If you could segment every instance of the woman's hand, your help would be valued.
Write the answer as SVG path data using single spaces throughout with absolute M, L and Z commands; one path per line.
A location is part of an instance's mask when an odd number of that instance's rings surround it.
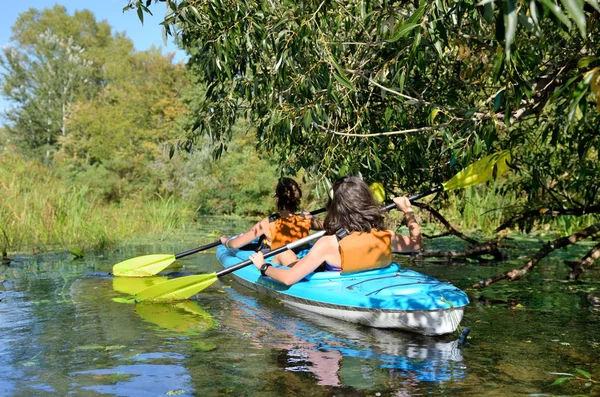
M 220 238 L 220 240 L 221 244 L 222 244 L 226 246 L 227 243 L 229 239 L 229 237 L 225 235 L 222 235 Z
M 304 209 L 300 214 L 303 217 L 307 219 L 311 219 L 312 221 L 313 217 L 309 210 Z
M 260 270 L 261 266 L 266 263 L 262 252 L 257 252 L 249 256 L 249 258 L 253 263 L 258 270 Z
M 399 209 L 404 213 L 409 213 L 413 212 L 410 202 L 406 196 L 400 196 L 402 197 L 397 197 L 393 199 L 394 202 L 398 208 Z

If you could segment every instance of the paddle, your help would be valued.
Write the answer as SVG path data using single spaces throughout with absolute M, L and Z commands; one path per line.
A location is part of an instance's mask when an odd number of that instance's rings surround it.
M 167 302 L 187 299 L 203 290 L 215 282 L 220 277 L 252 264 L 251 259 L 210 274 L 205 274 L 176 278 L 148 288 L 136 294 L 135 298 L 136 302 Z M 325 231 L 323 230 L 298 240 L 276 249 L 264 253 L 265 258 L 270 257 L 295 248 L 317 239 L 324 235 Z
M 112 272 L 114 276 L 136 277 L 146 277 L 153 276 L 165 269 L 176 260 L 217 246 L 222 243 L 218 240 L 215 242 L 177 254 L 156 254 L 146 255 L 129 259 L 121 262 L 114 265 Z M 310 212 L 314 216 L 327 210 L 323 208 Z M 269 217 L 274 220 L 281 216 L 278 214 L 274 214 Z
M 214 283 L 220 277 L 252 264 L 252 261 L 248 260 L 214 273 L 181 277 L 150 287 L 136 294 L 136 302 L 142 302 L 146 301 L 155 302 L 175 301 L 187 299 L 203 290 Z M 507 150 L 484 157 L 463 170 L 451 179 L 443 184 L 430 189 L 422 193 L 411 196 L 409 200 L 413 201 L 440 191 L 451 190 L 476 185 L 487 181 L 498 175 L 508 171 L 507 159 L 511 158 Z M 321 231 L 264 254 L 264 258 L 276 255 L 289 249 L 293 249 L 323 236 L 325 232 Z M 384 207 L 385 211 L 396 207 L 394 203 Z
M 409 199 L 411 202 L 432 194 L 437 192 L 454 190 L 468 187 L 480 184 L 490 180 L 498 175 L 502 175 L 510 169 L 507 163 L 510 159 L 510 153 L 505 150 L 487 156 L 477 161 L 461 171 L 452 178 L 446 182 L 421 193 L 410 196 Z M 385 211 L 395 208 L 395 204 L 392 203 L 384 207 Z
M 146 255 L 129 259 L 121 262 L 113 266 L 113 275 L 117 276 L 138 277 L 146 277 L 155 275 L 169 266 L 176 260 L 214 247 L 222 243 L 218 240 L 209 244 L 199 247 L 177 254 L 158 254 Z

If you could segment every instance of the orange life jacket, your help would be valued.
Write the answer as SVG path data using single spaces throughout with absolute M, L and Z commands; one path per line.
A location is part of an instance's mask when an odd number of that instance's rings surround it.
M 311 220 L 295 214 L 292 218 L 279 218 L 269 224 L 269 228 L 271 237 L 271 241 L 270 246 L 271 250 L 276 249 L 290 243 L 305 237 L 309 235 L 311 226 Z
M 342 272 L 353 272 L 373 269 L 386 267 L 391 264 L 392 256 L 391 238 L 392 234 L 389 230 L 382 230 L 372 229 L 370 233 L 362 232 L 352 232 L 339 241 L 339 247 L 341 258 L 341 262 Z

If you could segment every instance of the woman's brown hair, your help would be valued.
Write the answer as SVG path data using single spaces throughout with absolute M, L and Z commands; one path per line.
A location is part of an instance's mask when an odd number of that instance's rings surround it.
M 370 232 L 372 228 L 383 230 L 385 227 L 381 208 L 368 186 L 361 178 L 354 176 L 347 176 L 337 180 L 334 185 L 333 190 L 333 197 L 328 204 L 327 209 L 328 213 L 324 221 L 324 228 L 328 233 L 333 234 L 341 228 L 345 229 L 349 233 L 356 231 L 361 232 Z

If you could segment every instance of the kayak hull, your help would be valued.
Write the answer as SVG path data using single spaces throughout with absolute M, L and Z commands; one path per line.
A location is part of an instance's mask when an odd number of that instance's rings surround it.
M 395 329 L 426 335 L 442 335 L 455 332 L 462 320 L 465 306 L 469 303 L 467 295 L 459 289 L 451 285 L 393 263 L 387 268 L 348 274 L 336 272 L 315 272 L 292 286 L 288 286 L 266 277 L 261 277 L 260 272 L 252 265 L 242 268 L 231 274 L 236 281 L 245 286 L 262 294 L 271 296 L 294 308 L 341 320 L 376 328 Z M 253 251 L 238 251 L 234 254 L 224 247 L 217 247 L 217 258 L 224 267 L 229 267 L 246 260 Z

